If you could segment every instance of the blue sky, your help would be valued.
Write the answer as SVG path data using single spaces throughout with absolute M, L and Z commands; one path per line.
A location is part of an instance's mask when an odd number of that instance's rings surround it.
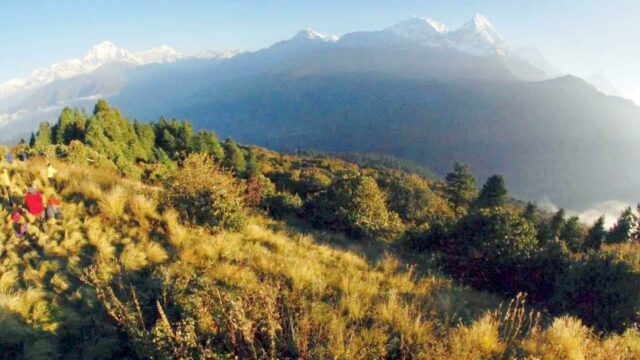
M 246 0 L 224 1 L 170 1 L 166 0 L 94 1 L 85 0 L 29 1 L 0 0 L 0 82 L 29 74 L 33 69 L 66 59 L 82 56 L 91 46 L 108 39 L 121 47 L 136 51 L 167 43 L 181 52 L 193 52 L 206 49 L 233 49 L 254 50 L 291 36 L 302 27 L 339 35 L 352 31 L 379 29 L 415 15 L 434 18 L 451 28 L 456 28 L 477 13 L 485 15 L 510 43 L 537 46 L 549 61 L 564 71 L 585 77 L 602 69 L 608 78 L 627 93 L 638 89 L 640 98 L 640 41 L 640 1 L 555 0 L 521 1 L 439 1 L 417 0 L 398 1 L 366 0 L 341 1 L 335 0 Z

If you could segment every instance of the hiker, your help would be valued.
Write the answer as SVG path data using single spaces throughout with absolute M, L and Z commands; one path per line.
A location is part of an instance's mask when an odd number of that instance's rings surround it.
M 16 225 L 16 229 L 15 227 L 17 237 L 21 237 L 26 233 L 28 226 L 28 222 L 24 221 L 21 225 L 20 222 L 22 219 L 24 214 L 24 210 L 16 204 L 14 203 L 12 207 L 12 212 L 11 219 Z
M 11 191 L 11 181 L 9 175 L 9 174 L 6 168 L 3 168 L 0 172 L 0 186 L 2 187 L 3 195 L 3 196 L 8 197 L 7 198 L 12 205 L 13 203 L 13 199 Z
M 22 162 L 26 162 L 28 158 L 28 156 L 27 152 L 23 150 L 20 155 L 20 159 Z
M 50 162 L 48 163 L 47 164 L 47 176 L 49 183 L 52 187 L 56 188 L 55 177 L 58 171 L 58 170 L 54 168 Z
M 61 219 L 62 217 L 62 213 L 59 207 L 60 205 L 60 201 L 53 195 L 48 199 L 47 204 L 46 212 L 47 220 L 55 219 L 53 220 Z
M 47 227 L 45 219 L 45 211 L 42 194 L 36 189 L 36 184 L 34 180 L 25 197 L 25 204 L 29 213 L 36 217 L 40 219 L 42 226 L 43 231 L 47 232 Z
M 12 151 L 9 151 L 6 155 L 6 159 L 9 164 L 11 165 L 13 161 L 13 156 Z

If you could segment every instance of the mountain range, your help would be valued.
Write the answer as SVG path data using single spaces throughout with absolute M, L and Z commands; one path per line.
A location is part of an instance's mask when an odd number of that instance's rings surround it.
M 84 58 L 67 61 L 33 73 L 30 77 L 0 85 L 0 128 L 4 137 L 19 137 L 33 130 L 39 121 L 52 120 L 63 106 L 89 107 L 101 96 L 140 119 L 152 120 L 162 115 L 189 119 L 198 127 L 214 129 L 222 136 L 281 150 L 311 149 L 334 152 L 367 152 L 388 154 L 429 166 L 436 174 L 444 174 L 454 161 L 466 161 L 481 178 L 497 173 L 503 173 L 515 195 L 527 199 L 549 198 L 561 206 L 584 207 L 596 202 L 616 199 L 631 202 L 640 199 L 640 176 L 632 170 L 640 158 L 640 109 L 628 100 L 603 94 L 597 88 L 578 77 L 563 75 L 535 48 L 510 45 L 485 16 L 477 15 L 455 31 L 433 20 L 415 17 L 380 30 L 349 33 L 338 37 L 307 30 L 256 52 L 213 52 L 186 56 L 166 46 L 139 53 L 132 53 L 107 42 L 91 49 Z

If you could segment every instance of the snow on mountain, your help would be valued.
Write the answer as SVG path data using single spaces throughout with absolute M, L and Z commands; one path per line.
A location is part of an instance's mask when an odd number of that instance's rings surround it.
M 305 29 L 298 32 L 291 40 L 294 41 L 313 41 L 330 42 L 334 42 L 338 40 L 338 37 L 334 35 L 328 35 L 317 32 L 313 30 Z
M 503 55 L 510 55 L 511 48 L 487 18 L 477 13 L 472 19 L 456 30 L 448 30 L 446 26 L 429 18 L 413 17 L 379 31 L 350 33 L 340 37 L 340 44 L 348 46 L 354 46 L 380 44 L 407 43 L 424 46 L 447 47 L 456 49 L 463 52 L 479 56 L 498 54 Z
M 135 66 L 160 63 L 170 63 L 192 57 L 207 59 L 214 58 L 228 58 L 233 56 L 238 52 L 207 52 L 192 56 L 185 55 L 166 45 L 159 46 L 146 51 L 134 53 L 119 47 L 107 40 L 97 45 L 92 47 L 82 59 L 76 58 L 57 63 L 45 68 L 36 69 L 28 76 L 24 78 L 16 78 L 0 84 L 0 98 L 5 97 L 23 91 L 38 88 L 58 80 L 71 78 L 80 75 L 90 73 L 107 64 L 116 63 L 129 64 Z
M 290 39 L 277 42 L 270 47 L 269 50 L 282 51 L 289 52 L 293 51 L 294 52 L 303 50 L 314 49 L 320 46 L 329 46 L 335 44 L 340 38 L 336 36 L 323 34 L 309 29 L 304 29 L 297 33 Z
M 192 56 L 193 58 L 202 59 L 228 59 L 233 57 L 243 52 L 239 50 L 220 51 L 210 50 L 206 50 L 197 53 Z
M 504 40 L 487 18 L 477 13 L 471 20 L 458 29 L 450 33 L 449 37 L 453 44 L 453 46 L 461 51 L 470 53 L 476 55 L 485 55 L 495 53 L 506 55 L 509 51 L 510 47 Z
M 133 56 L 137 59 L 137 63 L 141 65 L 152 63 L 169 63 L 177 61 L 186 58 L 186 56 L 176 51 L 167 45 L 161 45 L 161 46 L 153 48 L 147 51 L 137 53 Z
M 114 44 L 108 41 L 105 41 L 93 47 L 92 47 L 82 60 L 80 64 L 85 71 L 88 72 L 95 70 L 95 69 L 108 63 L 117 62 L 122 62 L 126 63 L 137 64 L 139 61 L 135 55 L 124 49 L 118 47 Z M 77 62 L 77 59 L 74 59 L 70 62 Z
M 440 46 L 448 45 L 447 30 L 446 26 L 431 19 L 427 18 L 414 17 L 384 29 L 381 31 L 393 34 L 396 36 L 414 43 L 419 43 L 423 45 Z

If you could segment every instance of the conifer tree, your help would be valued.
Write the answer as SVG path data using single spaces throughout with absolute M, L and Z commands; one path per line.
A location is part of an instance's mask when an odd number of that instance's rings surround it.
M 94 107 L 93 115 L 95 116 L 99 114 L 100 113 L 105 113 L 109 111 L 110 107 L 108 103 L 105 99 L 99 99 Z
M 610 230 L 607 235 L 606 240 L 607 243 L 619 243 L 629 241 L 633 230 L 635 227 L 637 222 L 637 218 L 633 211 L 631 207 L 627 207 L 623 212 L 618 219 L 616 223 Z
M 35 133 L 31 132 L 29 143 L 29 147 L 33 148 L 35 147 L 36 139 Z
M 466 208 L 469 206 L 476 194 L 475 179 L 466 165 L 457 161 L 454 165 L 453 171 L 446 175 L 446 183 L 445 188 L 446 196 L 454 211 L 458 215 L 462 215 L 466 212 Z
M 56 125 L 52 127 L 52 142 L 56 144 L 63 144 L 67 145 L 74 140 L 84 140 L 84 136 L 87 120 L 86 113 L 82 110 L 65 107 L 59 117 Z
M 30 140 L 30 146 L 35 149 L 39 151 L 44 150 L 47 146 L 51 144 L 51 129 L 48 122 L 41 122 L 37 133 L 33 139 L 33 145 Z
M 560 233 L 564 226 L 566 221 L 565 217 L 565 213 L 564 209 L 559 209 L 549 220 L 545 221 L 541 221 L 538 227 L 538 238 L 541 243 L 546 243 L 560 238 Z
M 523 218 L 532 222 L 535 222 L 536 216 L 538 209 L 536 204 L 532 202 L 527 202 L 527 203 L 524 210 L 523 209 L 522 216 Z
M 506 189 L 503 177 L 499 175 L 493 175 L 487 179 L 486 183 L 483 186 L 475 203 L 475 208 L 489 208 L 503 206 L 507 200 L 507 189 Z
M 248 153 L 246 164 L 246 177 L 249 178 L 249 177 L 256 176 L 260 174 L 260 165 L 258 162 L 257 156 L 254 151 L 250 149 Z
M 584 242 L 585 249 L 591 249 L 598 250 L 605 241 L 607 233 L 604 224 L 605 220 L 604 216 L 600 216 L 596 221 L 592 227 L 589 230 Z
M 218 140 L 217 136 L 213 133 L 203 130 L 198 133 L 199 134 L 194 135 L 192 139 L 191 150 L 195 152 L 200 152 L 205 153 L 210 155 L 217 161 L 221 161 L 224 157 L 224 152 Z
M 567 220 L 562 228 L 560 233 L 560 237 L 568 246 L 572 251 L 577 252 L 581 250 L 583 246 L 584 235 L 579 220 L 578 216 L 572 216 Z
M 225 156 L 223 162 L 223 166 L 234 171 L 237 174 L 243 174 L 246 170 L 246 162 L 243 151 L 239 147 L 236 142 L 232 139 L 227 139 L 224 144 L 224 150 Z
M 562 229 L 565 223 L 565 210 L 563 209 L 559 209 L 552 217 L 550 220 L 550 228 L 554 237 L 559 237 L 561 229 Z

